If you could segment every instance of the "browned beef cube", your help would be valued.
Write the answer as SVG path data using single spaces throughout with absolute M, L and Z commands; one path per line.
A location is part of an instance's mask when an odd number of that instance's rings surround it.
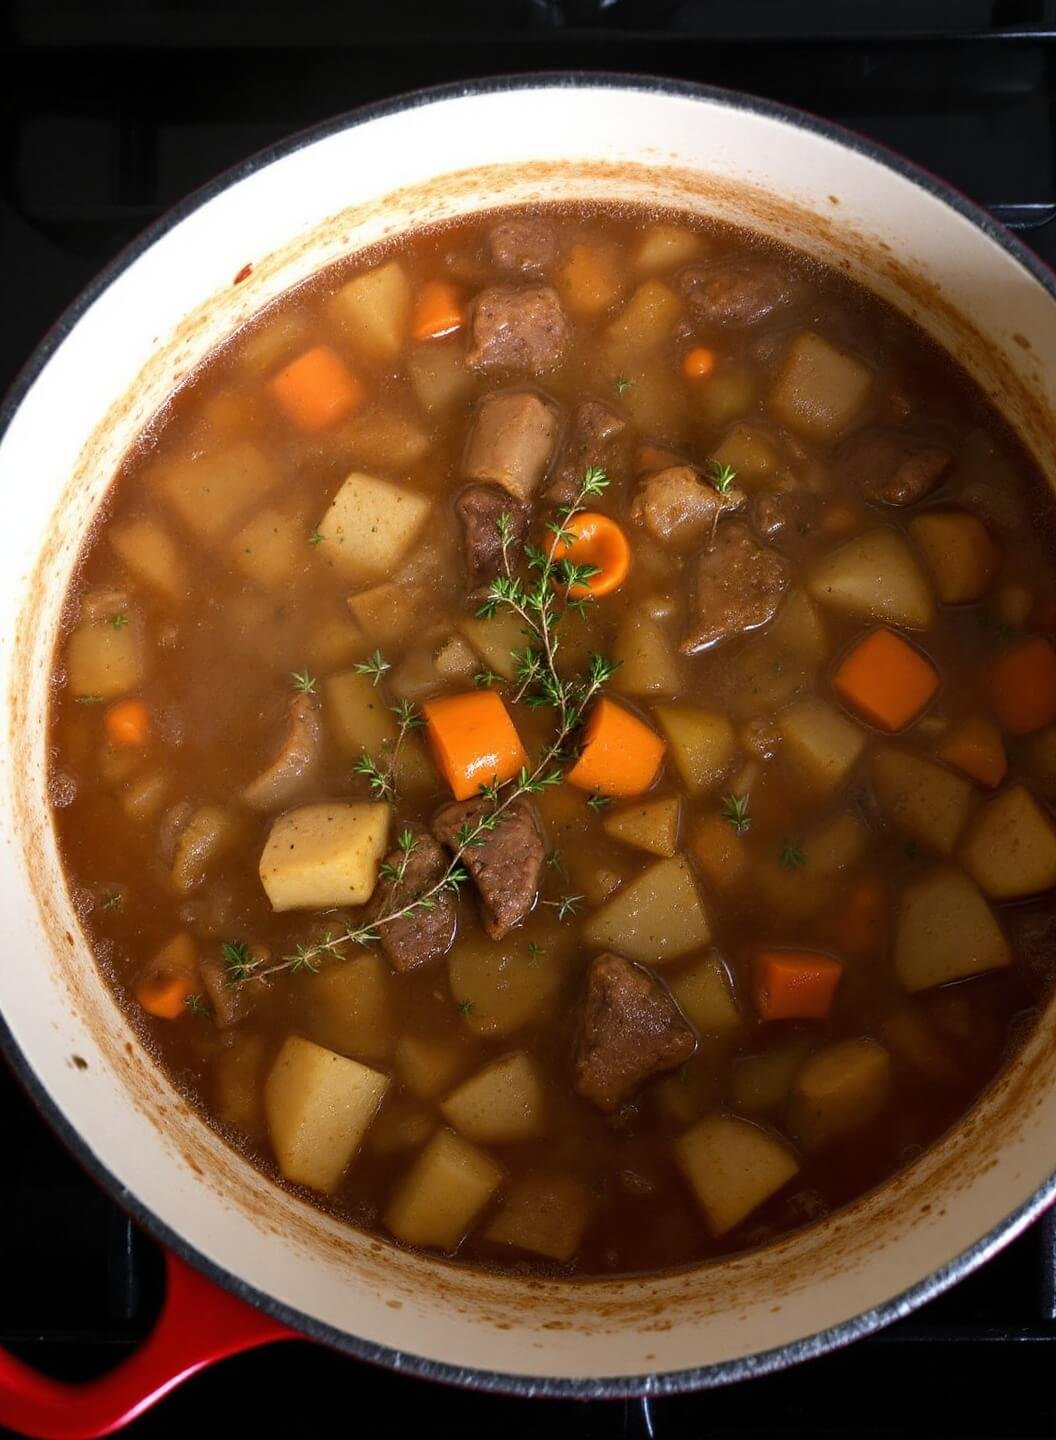
M 499 523 L 502 514 L 509 516 L 510 550 L 511 564 L 515 565 L 527 531 L 528 513 L 526 508 L 513 502 L 509 495 L 490 486 L 475 485 L 464 490 L 456 502 L 455 508 L 463 527 L 463 550 L 467 578 L 471 591 L 486 589 L 502 571 L 502 551 Z
M 606 406 L 596 401 L 585 401 L 576 407 L 555 471 L 546 492 L 546 499 L 556 505 L 568 505 L 574 500 L 582 485 L 585 472 L 592 466 L 607 467 L 614 443 L 626 431 L 626 421 Z
M 534 216 L 514 216 L 496 223 L 489 232 L 487 242 L 491 261 L 500 269 L 524 274 L 541 275 L 552 269 L 558 257 L 559 245 L 556 228 L 548 221 Z
M 426 904 L 415 908 L 409 914 L 377 926 L 381 945 L 394 968 L 400 972 L 414 970 L 444 955 L 453 943 L 457 924 L 456 899 L 449 891 L 430 896 Z M 371 911 L 374 917 L 401 909 L 426 896 L 443 879 L 448 867 L 448 859 L 443 850 L 426 831 L 415 828 L 414 845 L 404 865 L 404 853 L 397 849 L 388 856 L 386 863 L 400 873 L 400 879 L 383 878 L 379 881 Z
M 540 375 L 556 367 L 563 357 L 569 334 L 569 324 L 555 289 L 543 286 L 518 288 L 495 286 L 480 292 L 469 307 L 469 343 L 466 355 L 466 365 L 476 370 L 509 369 Z
M 483 843 L 467 847 L 461 861 L 475 883 L 481 899 L 485 931 L 494 939 L 501 939 L 527 916 L 535 902 L 545 852 L 540 826 L 533 806 L 524 796 L 510 803 L 503 812 L 495 828 L 482 836 Z M 463 826 L 473 827 L 495 807 L 483 798 L 449 804 L 438 813 L 433 822 L 433 834 L 453 850 L 457 849 L 459 832 Z
M 744 522 L 728 522 L 719 528 L 714 544 L 702 553 L 698 563 L 696 592 L 686 634 L 680 648 L 684 654 L 694 654 L 764 624 L 771 619 L 790 580 L 789 563 L 776 550 L 758 543 Z
M 689 465 L 677 465 L 650 474 L 641 482 L 632 505 L 632 515 L 662 544 L 676 548 L 692 545 L 710 535 L 718 513 L 729 513 L 742 507 L 745 502 L 744 492 L 734 486 L 722 495 Z
M 756 325 L 792 303 L 800 293 L 798 283 L 775 261 L 763 256 L 743 256 L 689 267 L 680 274 L 679 282 L 692 318 L 705 329 L 745 328 Z
M 894 506 L 908 506 L 919 502 L 935 489 L 952 467 L 954 457 L 949 451 L 897 432 L 871 428 L 851 436 L 838 447 L 833 464 L 833 478 L 836 484 L 855 484 L 867 498 Z
M 521 503 L 529 502 L 548 468 L 553 453 L 560 424 L 559 412 L 553 404 L 532 391 L 504 391 L 485 396 L 477 407 L 466 450 L 464 473 L 469 481 L 498 485 Z

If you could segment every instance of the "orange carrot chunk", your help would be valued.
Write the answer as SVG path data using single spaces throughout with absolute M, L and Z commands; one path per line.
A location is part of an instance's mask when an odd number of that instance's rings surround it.
M 150 1014 L 166 1020 L 175 1020 L 185 1013 L 188 998 L 195 990 L 193 977 L 185 974 L 168 974 L 160 972 L 144 977 L 136 987 L 136 997 L 142 1008 Z
M 890 905 L 888 889 L 880 878 L 863 878 L 848 886 L 832 908 L 823 924 L 823 934 L 839 952 L 859 958 L 875 958 L 883 953 L 886 943 Z
M 1001 735 L 993 723 L 982 717 L 968 717 L 953 728 L 943 743 L 939 753 L 941 759 L 980 784 L 993 788 L 1001 782 L 1007 770 L 1007 759 Z
M 856 643 L 840 663 L 833 677 L 833 687 L 844 704 L 868 722 L 890 733 L 902 730 L 918 717 L 934 697 L 940 683 L 938 673 L 927 659 L 906 641 L 889 629 L 878 627 Z
M 664 740 L 634 714 L 619 704 L 603 697 L 594 704 L 583 730 L 581 755 L 565 776 L 569 782 L 580 789 L 608 796 L 627 797 L 642 793 L 651 786 L 660 770 L 666 748 Z
M 107 709 L 104 722 L 107 735 L 112 745 L 122 748 L 144 748 L 150 740 L 150 717 L 147 705 L 142 700 L 127 700 L 116 703 Z
M 714 351 L 702 346 L 694 346 L 684 353 L 682 360 L 682 370 L 685 377 L 691 380 L 697 380 L 705 378 L 712 373 L 716 364 L 716 356 Z
M 1041 636 L 1025 638 L 1013 646 L 997 661 L 992 673 L 992 690 L 994 704 L 1000 726 L 1007 734 L 1022 735 L 1040 729 L 1056 721 L 1056 652 L 1049 640 Z
M 316 433 L 335 425 L 361 407 L 365 397 L 362 385 L 331 346 L 319 345 L 304 353 L 288 365 L 271 380 L 270 389 L 283 412 L 292 423 L 305 433 Z
M 529 760 L 511 718 L 500 696 L 492 690 L 481 690 L 437 699 L 423 704 L 429 743 L 436 762 L 457 800 L 465 800 L 479 793 L 482 785 L 511 780 Z
M 823 953 L 775 950 L 761 952 L 756 958 L 754 995 L 757 1012 L 762 1020 L 797 1019 L 822 1019 L 829 1014 L 842 973 L 843 967 L 838 961 Z
M 455 285 L 442 281 L 430 281 L 423 286 L 417 298 L 412 316 L 411 331 L 414 340 L 423 341 L 440 338 L 456 332 L 463 326 L 463 313 L 461 293 Z
M 557 560 L 566 560 L 575 565 L 592 566 L 597 572 L 583 584 L 573 584 L 569 592 L 573 598 L 590 595 L 597 597 L 611 593 L 623 583 L 629 573 L 631 558 L 630 545 L 621 527 L 608 516 L 594 512 L 584 512 L 572 517 L 563 528 L 572 539 L 558 541 L 555 552 Z

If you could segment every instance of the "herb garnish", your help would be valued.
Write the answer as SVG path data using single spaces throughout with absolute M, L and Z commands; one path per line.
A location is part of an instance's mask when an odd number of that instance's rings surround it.
M 744 834 L 750 829 L 751 819 L 749 812 L 750 795 L 746 794 L 740 795 L 729 793 L 722 798 L 720 809 L 721 817 L 729 823 L 738 835 Z
M 797 843 L 790 837 L 785 837 L 782 842 L 782 846 L 779 856 L 779 863 L 789 869 L 799 868 L 806 864 L 806 855 Z

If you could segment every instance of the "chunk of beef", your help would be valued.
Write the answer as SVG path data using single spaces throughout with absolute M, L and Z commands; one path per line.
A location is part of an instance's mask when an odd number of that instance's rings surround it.
M 501 572 L 502 545 L 500 540 L 499 519 L 502 514 L 508 515 L 515 554 L 523 542 L 528 527 L 528 510 L 523 506 L 513 503 L 509 495 L 491 486 L 474 485 L 464 490 L 456 502 L 455 508 L 463 527 L 463 548 L 466 574 L 471 591 L 486 589 Z
M 680 648 L 685 655 L 713 647 L 734 636 L 762 625 L 771 619 L 790 580 L 789 563 L 777 550 L 759 544 L 744 522 L 732 522 L 720 527 L 714 544 L 702 553 L 698 565 L 694 614 Z
M 523 370 L 535 375 L 542 374 L 560 364 L 568 340 L 569 324 L 555 289 L 543 286 L 518 288 L 495 286 L 480 292 L 469 307 L 469 346 L 466 353 L 466 364 L 470 369 L 487 370 L 495 368 Z
M 467 848 L 461 860 L 477 887 L 482 903 L 484 928 L 492 939 L 501 939 L 527 916 L 535 902 L 544 855 L 543 839 L 534 808 L 524 796 L 506 807 L 495 829 L 483 836 L 484 843 Z M 492 807 L 484 798 L 447 804 L 433 820 L 433 834 L 453 850 L 458 847 L 457 835 L 462 826 L 474 827 Z
M 477 407 L 466 450 L 464 472 L 467 480 L 500 486 L 521 503 L 529 501 L 545 474 L 553 454 L 560 423 L 559 411 L 553 404 L 531 391 L 502 391 L 485 396 Z
M 680 464 L 650 474 L 641 482 L 631 507 L 632 518 L 642 524 L 662 544 L 676 548 L 685 548 L 705 538 L 716 524 L 716 516 L 741 509 L 745 502 L 745 493 L 733 486 L 723 495 L 688 465 Z
M 765 539 L 775 539 L 786 531 L 790 522 L 790 499 L 788 495 L 772 492 L 764 492 L 753 497 L 749 510 L 749 519 L 756 532 Z
M 679 282 L 692 318 L 705 329 L 747 328 L 764 321 L 777 311 L 787 307 L 799 296 L 799 284 L 776 261 L 763 256 L 720 259 L 711 263 L 690 266 L 681 273 Z
M 457 919 L 455 898 L 449 891 L 432 896 L 431 908 L 422 908 L 377 927 L 381 945 L 394 969 L 401 972 L 415 970 L 445 954 L 454 941 Z M 448 867 L 447 857 L 438 843 L 426 831 L 415 828 L 413 848 L 407 857 L 398 848 L 387 857 L 386 865 L 401 874 L 399 879 L 381 877 L 370 912 L 375 917 L 417 901 L 441 881 Z
M 614 1111 L 648 1079 L 686 1063 L 696 1048 L 696 1036 L 666 988 L 647 969 L 609 952 L 596 958 L 590 968 L 582 1023 L 575 1059 L 575 1087 L 578 1093 L 608 1114 Z
M 559 242 L 556 229 L 550 222 L 539 217 L 522 216 L 505 219 L 492 227 L 487 238 L 490 257 L 495 266 L 506 271 L 537 275 L 545 274 L 555 265 L 559 252 Z
M 854 434 L 839 446 L 833 461 L 833 478 L 836 484 L 857 484 L 868 499 L 894 506 L 912 505 L 926 497 L 945 478 L 955 459 L 949 451 L 895 431 L 872 429 Z
M 267 980 L 252 977 L 234 982 L 225 965 L 218 959 L 209 958 L 200 962 L 199 971 L 205 996 L 212 1010 L 215 1024 L 221 1029 L 231 1028 L 245 1019 L 269 988 Z M 272 953 L 264 947 L 253 947 L 249 955 L 250 962 L 265 967 L 272 961 Z
M 613 443 L 626 431 L 626 421 L 602 403 L 587 400 L 578 405 L 572 416 L 570 427 L 553 476 L 546 490 L 546 499 L 553 505 L 568 505 L 574 500 L 582 485 L 584 473 L 591 466 L 606 467 L 610 460 Z
M 242 798 L 247 805 L 256 810 L 273 810 L 286 807 L 309 786 L 317 774 L 321 760 L 323 739 L 322 721 L 318 702 L 312 694 L 299 694 L 290 701 L 287 732 L 281 749 L 273 761 L 243 792 Z

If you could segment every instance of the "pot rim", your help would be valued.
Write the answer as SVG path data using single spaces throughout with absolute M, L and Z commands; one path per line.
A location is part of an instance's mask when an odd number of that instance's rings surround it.
M 311 1340 L 388 1369 L 473 1390 L 532 1398 L 615 1399 L 688 1393 L 771 1373 L 843 1347 L 910 1313 L 961 1280 L 1022 1232 L 1056 1197 L 1056 1170 L 1025 1202 L 950 1262 L 880 1305 L 829 1328 L 770 1349 L 726 1361 L 659 1374 L 581 1378 L 543 1377 L 480 1369 L 432 1360 L 367 1340 L 302 1313 L 208 1259 L 127 1189 L 67 1118 L 50 1095 L 0 1013 L 0 1052 L 48 1125 L 96 1183 L 152 1237 L 225 1290 Z M 329 136 L 383 118 L 447 100 L 538 89 L 627 90 L 707 101 L 811 132 L 890 169 L 956 211 L 1014 259 L 1056 302 L 1056 272 L 981 206 L 951 184 L 880 143 L 813 113 L 744 92 L 665 76 L 604 71 L 557 70 L 495 75 L 418 89 L 349 110 L 298 131 L 226 169 L 175 204 L 131 240 L 86 285 L 47 330 L 13 380 L 0 404 L 0 441 L 31 387 L 83 315 L 135 260 L 178 223 L 218 195 L 267 166 Z

